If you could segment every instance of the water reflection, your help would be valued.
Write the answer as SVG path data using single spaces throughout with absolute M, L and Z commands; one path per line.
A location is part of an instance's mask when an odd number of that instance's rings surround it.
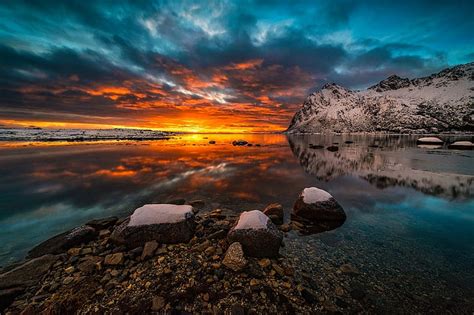
M 416 190 L 452 200 L 472 200 L 472 182 L 474 173 L 473 152 L 422 149 L 416 147 L 415 139 L 408 137 L 319 136 L 291 137 L 280 135 L 185 135 L 165 141 L 111 141 L 88 143 L 0 143 L 0 240 L 3 244 L 0 250 L 0 265 L 18 259 L 35 244 L 51 236 L 94 218 L 126 214 L 145 203 L 166 201 L 172 198 L 203 199 L 209 208 L 226 207 L 237 211 L 261 209 L 269 203 L 280 202 L 288 212 L 301 190 L 309 186 L 316 186 L 329 191 L 347 211 L 349 221 L 358 220 L 358 212 L 377 213 L 379 204 L 397 205 L 408 200 L 417 200 L 413 196 Z M 324 149 L 310 149 L 309 144 L 326 146 L 335 142 L 340 143 L 338 152 L 330 152 Z M 231 141 L 240 138 L 262 147 L 233 147 Z
M 428 194 L 455 199 L 466 199 L 473 195 L 474 191 L 473 181 L 474 170 L 472 166 L 474 155 L 470 152 L 447 150 L 416 146 L 416 136 L 392 136 L 388 135 L 374 136 L 353 136 L 311 135 L 309 136 L 289 136 L 288 141 L 293 152 L 306 172 L 323 181 L 330 181 L 338 177 L 349 174 L 359 176 L 381 189 L 396 186 L 410 187 Z M 339 148 L 337 152 L 331 152 L 323 148 L 336 143 Z

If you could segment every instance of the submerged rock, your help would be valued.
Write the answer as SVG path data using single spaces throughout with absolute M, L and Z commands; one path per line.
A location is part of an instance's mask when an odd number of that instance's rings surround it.
M 235 226 L 230 231 L 227 237 L 230 242 L 238 242 L 241 244 L 246 255 L 254 257 L 274 257 L 278 256 L 280 247 L 282 242 L 283 235 L 266 215 L 257 209 L 252 211 L 246 211 L 241 214 Z
M 305 219 L 312 221 L 345 221 L 346 215 L 343 209 L 329 193 L 315 187 L 308 188 L 305 188 L 295 203 L 293 209 L 294 214 Z
M 41 256 L 48 254 L 59 254 L 65 252 L 69 249 L 89 242 L 93 240 L 98 236 L 98 232 L 94 228 L 90 226 L 84 225 L 63 233 L 55 236 L 41 243 L 32 249 L 28 253 L 28 258 L 33 258 Z
M 456 149 L 467 150 L 471 150 L 474 148 L 474 144 L 470 141 L 456 141 L 448 146 L 449 149 Z
M 443 144 L 443 140 L 442 140 L 437 137 L 422 137 L 417 140 L 417 144 L 436 144 L 440 145 Z
M 159 204 L 149 204 L 135 210 L 133 214 L 113 231 L 111 236 L 111 240 L 117 243 L 125 245 L 130 248 L 141 246 L 147 242 L 155 240 L 159 243 L 171 244 L 187 242 L 194 236 L 195 223 L 193 210 L 193 206 L 187 205 Z
M 338 146 L 332 145 L 333 146 L 329 146 L 328 145 L 327 150 L 331 152 L 335 152 L 339 150 Z
M 237 242 L 233 242 L 229 247 L 226 252 L 225 256 L 222 262 L 225 266 L 234 271 L 239 271 L 243 269 L 247 264 L 247 260 L 245 259 L 243 250 L 241 244 Z

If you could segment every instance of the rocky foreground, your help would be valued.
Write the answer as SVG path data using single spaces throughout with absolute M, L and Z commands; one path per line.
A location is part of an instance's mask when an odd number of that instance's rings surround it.
M 309 234 L 312 228 L 328 229 L 342 224 L 346 218 L 343 210 L 330 194 L 314 187 L 305 189 L 296 202 L 291 222 L 285 224 L 283 209 L 280 204 L 271 204 L 263 212 L 258 210 L 243 212 L 240 216 L 218 209 L 199 215 L 200 202 L 196 201 L 188 205 L 156 204 L 144 206 L 135 210 L 130 217 L 119 219 L 115 217 L 92 221 L 82 226 L 54 237 L 33 248 L 25 262 L 5 268 L 0 275 L 0 307 L 6 314 L 133 313 L 212 313 L 221 314 L 282 313 L 312 313 L 325 310 L 313 289 L 313 282 L 310 277 L 298 275 L 292 261 L 280 255 L 280 247 L 284 245 L 284 235 L 292 229 Z M 326 223 L 316 222 L 315 218 L 323 218 Z

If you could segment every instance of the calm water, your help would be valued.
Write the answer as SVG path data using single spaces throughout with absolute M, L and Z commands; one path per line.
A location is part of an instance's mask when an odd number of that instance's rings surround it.
M 0 266 L 21 259 L 32 246 L 45 239 L 94 218 L 126 214 L 145 203 L 166 201 L 171 198 L 204 199 L 210 208 L 227 207 L 238 212 L 263 207 L 270 202 L 279 202 L 289 210 L 303 187 L 316 186 L 331 192 L 346 210 L 348 219 L 344 225 L 336 230 L 304 238 L 296 237 L 292 247 L 334 244 L 334 252 L 318 253 L 319 256 L 337 254 L 367 272 L 384 270 L 396 274 L 415 272 L 420 281 L 431 282 L 430 277 L 444 277 L 455 290 L 474 290 L 474 152 L 417 147 L 413 136 L 303 136 L 287 138 L 283 135 L 186 135 L 168 141 L 80 143 L 0 143 Z M 340 148 L 338 152 L 309 148 L 309 144 L 331 144 L 338 141 Z M 262 147 L 234 147 L 229 142 L 240 137 Z M 217 144 L 209 145 L 208 140 L 216 140 Z M 345 144 L 345 140 L 353 140 L 353 144 Z

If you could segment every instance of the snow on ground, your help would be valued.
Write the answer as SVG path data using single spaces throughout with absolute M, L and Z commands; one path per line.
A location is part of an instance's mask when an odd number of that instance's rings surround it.
M 162 139 L 168 138 L 172 134 L 167 132 L 144 129 L 57 129 L 21 128 L 12 128 L 10 129 L 0 129 L 0 141 L 83 141 L 106 140 L 139 140 Z
M 192 206 L 188 205 L 159 204 L 158 204 L 147 204 L 135 210 L 131 217 L 128 226 L 137 226 L 154 224 L 175 223 L 185 220 L 189 216 L 193 215 Z
M 305 188 L 302 193 L 303 201 L 304 203 L 309 204 L 315 203 L 318 202 L 323 202 L 328 200 L 332 198 L 332 195 L 325 191 L 317 188 L 315 187 L 311 187 L 309 188 Z
M 240 215 L 239 220 L 235 228 L 233 229 L 263 229 L 267 228 L 267 224 L 269 219 L 264 213 L 258 210 L 254 210 L 250 211 L 245 211 Z

